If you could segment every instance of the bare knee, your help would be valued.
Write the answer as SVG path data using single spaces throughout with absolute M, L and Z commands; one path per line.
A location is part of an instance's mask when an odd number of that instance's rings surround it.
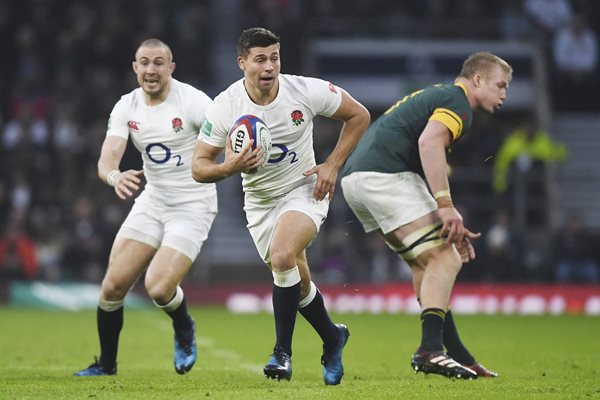
M 448 267 L 455 271 L 455 276 L 459 273 L 463 265 L 462 259 L 459 254 L 453 246 L 450 246 L 444 253 L 444 257 L 446 261 L 443 262 L 448 265 Z
M 285 250 L 276 250 L 271 252 L 270 256 L 271 262 L 271 267 L 274 272 L 283 272 L 290 269 L 296 265 L 296 255 L 289 251 Z
M 116 301 L 124 299 L 126 295 L 130 288 L 127 282 L 122 281 L 116 278 L 107 275 L 103 280 L 101 287 L 101 298 L 108 301 Z
M 149 296 L 155 303 L 162 304 L 167 304 L 171 299 L 177 290 L 177 286 L 169 284 L 166 280 L 158 280 L 145 278 L 145 288 Z
M 446 274 L 456 276 L 462 267 L 462 261 L 458 253 L 453 246 L 447 246 L 444 248 L 437 248 L 436 250 L 427 252 L 422 255 L 422 259 L 426 270 L 433 268 L 440 269 L 446 272 Z

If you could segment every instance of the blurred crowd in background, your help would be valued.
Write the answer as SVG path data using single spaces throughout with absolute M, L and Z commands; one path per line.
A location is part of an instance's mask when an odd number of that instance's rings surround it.
M 172 47 L 177 67 L 174 78 L 195 85 L 213 97 L 227 86 L 214 79 L 220 68 L 235 68 L 235 54 L 222 55 L 217 44 L 224 41 L 234 44 L 242 29 L 262 25 L 281 35 L 283 73 L 307 74 L 304 57 L 310 43 L 318 37 L 368 37 L 385 38 L 480 39 L 535 42 L 542 50 L 548 64 L 553 112 L 600 112 L 598 46 L 600 23 L 600 2 L 589 0 L 305 0 L 241 0 L 237 1 L 147 0 L 116 1 L 3 0 L 0 4 L 0 172 L 0 281 L 12 279 L 99 282 L 105 270 L 112 240 L 132 203 L 120 201 L 97 177 L 96 163 L 111 109 L 120 96 L 137 87 L 131 68 L 135 49 L 145 38 L 159 37 Z M 460 281 L 598 282 L 600 251 L 595 244 L 599 233 L 587 226 L 576 210 L 558 230 L 548 233 L 547 247 L 533 251 L 526 245 L 527 226 L 514 227 L 510 210 L 503 207 L 501 195 L 494 213 L 469 221 L 469 209 L 461 210 L 468 225 L 485 233 L 476 244 L 478 258 L 461 272 Z M 333 202 L 327 222 L 313 247 L 312 268 L 323 281 L 334 283 L 355 282 L 382 282 L 411 279 L 406 267 L 375 235 L 365 235 L 355 222 L 340 194 Z M 478 129 L 495 132 L 496 140 L 470 140 L 451 157 L 496 154 L 506 138 L 520 128 L 527 118 L 517 115 L 493 121 L 483 115 L 472 130 L 475 137 Z M 121 169 L 141 166 L 138 153 L 128 152 Z M 331 143 L 317 143 L 317 156 L 335 144 L 337 127 L 321 127 L 332 130 Z M 237 24 L 224 29 L 217 17 L 228 14 Z M 554 145 L 551 160 L 565 161 L 559 144 Z M 510 174 L 511 151 L 500 174 Z M 492 192 L 498 178 L 494 177 L 485 190 Z M 384 110 L 371 110 L 373 119 Z

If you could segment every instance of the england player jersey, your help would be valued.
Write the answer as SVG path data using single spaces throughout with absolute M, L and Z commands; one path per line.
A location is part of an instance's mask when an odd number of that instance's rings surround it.
M 254 174 L 242 174 L 244 191 L 248 199 L 258 201 L 270 199 L 285 194 L 307 180 L 302 174 L 316 165 L 313 144 L 313 118 L 319 114 L 328 117 L 336 112 L 341 103 L 341 90 L 330 83 L 321 79 L 279 74 L 279 90 L 275 100 L 266 106 L 257 105 L 251 100 L 244 87 L 242 78 L 216 97 L 213 103 L 208 109 L 198 139 L 216 147 L 224 147 L 229 130 L 235 121 L 244 114 L 252 114 L 263 120 L 268 127 L 272 138 L 272 148 L 269 161 Z
M 146 189 L 158 193 L 216 191 L 214 184 L 202 184 L 193 180 L 191 173 L 191 166 L 194 148 L 202 119 L 207 108 L 212 102 L 209 96 L 189 85 L 173 79 L 167 99 L 159 105 L 149 106 L 145 103 L 142 89 L 138 88 L 120 98 L 112 110 L 109 121 L 107 135 L 113 135 L 131 139 L 133 143 L 142 155 L 144 174 L 147 182 Z

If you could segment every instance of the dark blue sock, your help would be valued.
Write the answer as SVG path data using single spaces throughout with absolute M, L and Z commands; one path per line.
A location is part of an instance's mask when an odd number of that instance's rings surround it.
M 331 350 L 337 346 L 338 342 L 338 332 L 334 324 L 330 318 L 324 304 L 323 298 L 319 290 L 317 288 L 317 292 L 313 300 L 306 306 L 299 309 L 300 314 L 306 319 L 320 336 L 327 350 Z
M 123 322 L 124 308 L 122 307 L 114 311 L 109 312 L 97 307 L 97 326 L 99 337 L 101 353 L 99 363 L 107 370 L 112 370 L 116 365 L 119 338 L 120 332 L 123 326 Z
M 191 317 L 188 312 L 185 296 L 181 303 L 174 311 L 165 311 L 172 319 L 173 327 L 175 332 L 179 332 L 186 331 L 192 329 L 192 321 Z
M 447 350 L 448 355 L 458 362 L 464 365 L 472 365 L 476 362 L 474 358 L 466 348 L 460 339 L 451 311 L 448 310 L 445 316 L 445 320 L 443 330 L 443 343 Z
M 300 282 L 290 287 L 281 287 L 273 285 L 272 297 L 274 313 L 276 336 L 276 346 L 281 347 L 290 357 L 292 354 L 292 340 L 300 296 Z
M 445 312 L 444 310 L 436 308 L 429 308 L 422 311 L 421 315 L 422 331 L 422 339 L 420 347 L 420 350 L 427 351 L 443 351 L 443 332 Z

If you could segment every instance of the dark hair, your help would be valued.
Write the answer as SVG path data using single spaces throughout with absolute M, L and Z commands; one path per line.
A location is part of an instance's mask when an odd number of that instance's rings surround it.
M 264 28 L 257 27 L 253 28 L 250 28 L 243 31 L 237 43 L 237 54 L 245 59 L 249 53 L 251 48 L 256 47 L 266 47 L 280 43 L 279 37 L 272 32 Z

